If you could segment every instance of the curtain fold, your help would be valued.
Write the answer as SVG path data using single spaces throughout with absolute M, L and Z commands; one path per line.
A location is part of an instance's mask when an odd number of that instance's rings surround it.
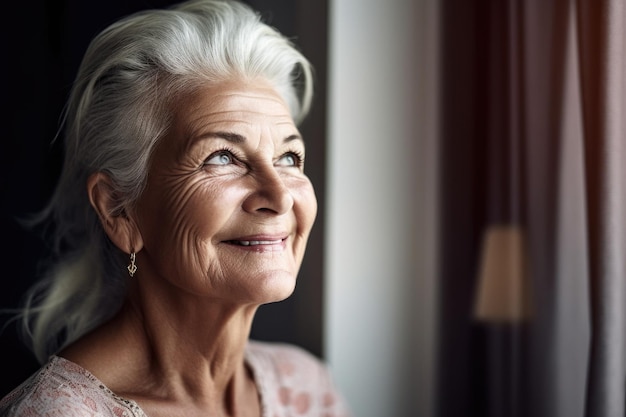
M 625 254 L 624 235 L 626 231 L 624 214 L 625 162 L 624 143 L 626 139 L 625 122 L 624 89 L 624 3 L 620 0 L 578 0 L 578 39 L 584 147 L 589 268 L 589 299 L 591 315 L 591 337 L 587 385 L 586 417 L 624 416 L 625 393 L 624 378 L 625 363 L 624 356 L 624 306 Z
M 442 3 L 440 124 L 441 154 L 439 250 L 440 296 L 436 416 L 624 417 L 626 401 L 626 157 L 626 9 L 623 0 L 476 0 L 468 1 L 447 0 Z M 495 255 L 493 260 L 481 245 L 481 238 L 504 224 L 523 237 L 524 247 L 519 250 L 527 269 L 522 276 L 529 286 L 503 283 L 521 275 L 510 272 L 520 264 L 518 255 Z M 485 313 L 504 297 L 510 305 L 523 305 L 515 299 L 530 298 L 530 314 L 504 316 Z M 483 270 L 500 271 L 501 276 L 485 278 Z M 482 302 L 478 321 L 471 305 Z

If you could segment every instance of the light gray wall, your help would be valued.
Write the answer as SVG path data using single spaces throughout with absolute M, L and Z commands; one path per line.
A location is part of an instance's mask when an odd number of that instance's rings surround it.
M 436 172 L 437 168 L 436 125 L 436 8 L 431 0 L 331 0 L 329 4 L 329 63 L 326 226 L 325 231 L 325 352 L 338 384 L 358 417 L 432 416 L 435 352 L 436 270 Z

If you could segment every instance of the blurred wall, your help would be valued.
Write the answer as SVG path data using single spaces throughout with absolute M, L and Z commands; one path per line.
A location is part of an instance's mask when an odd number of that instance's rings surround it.
M 437 11 L 433 2 L 417 0 L 331 0 L 329 4 L 329 88 L 327 164 L 325 323 L 325 351 L 337 381 L 358 417 L 432 416 L 435 344 L 434 313 L 436 306 L 435 265 L 437 148 L 435 138 L 437 74 L 436 40 L 437 36 Z

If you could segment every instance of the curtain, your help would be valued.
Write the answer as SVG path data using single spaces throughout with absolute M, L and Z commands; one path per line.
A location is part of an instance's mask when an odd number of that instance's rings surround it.
M 440 147 L 439 198 L 440 204 L 438 345 L 436 416 L 471 416 L 620 417 L 625 415 L 625 309 L 626 165 L 624 145 L 626 141 L 626 11 L 622 0 L 445 0 L 440 7 Z
M 578 37 L 582 98 L 582 111 L 587 192 L 587 224 L 589 232 L 589 274 L 592 335 L 587 391 L 587 416 L 624 416 L 624 288 L 625 270 L 624 255 L 626 226 L 624 216 L 625 175 L 624 165 L 626 133 L 625 80 L 625 7 L 622 1 L 602 1 L 578 0 Z

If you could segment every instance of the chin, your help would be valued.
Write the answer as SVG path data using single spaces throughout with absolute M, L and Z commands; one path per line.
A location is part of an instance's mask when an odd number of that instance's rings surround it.
M 263 286 L 259 288 L 255 298 L 259 300 L 261 304 L 267 304 L 282 301 L 290 297 L 295 290 L 296 278 L 293 274 L 288 274 L 283 272 L 281 273 L 274 273 L 262 280 Z

